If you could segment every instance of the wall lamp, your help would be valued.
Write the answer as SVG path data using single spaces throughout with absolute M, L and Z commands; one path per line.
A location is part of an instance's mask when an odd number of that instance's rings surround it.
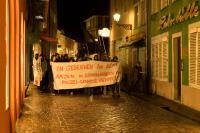
M 118 23 L 120 19 L 120 14 L 119 13 L 115 13 L 113 16 L 115 22 L 117 22 L 117 26 L 122 27 L 126 30 L 132 30 L 132 24 L 122 24 Z

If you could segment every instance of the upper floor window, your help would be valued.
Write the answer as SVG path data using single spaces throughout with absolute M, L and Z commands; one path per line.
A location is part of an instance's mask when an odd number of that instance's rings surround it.
M 142 0 L 141 3 L 141 25 L 147 24 L 146 23 L 146 0 Z
M 151 0 L 151 14 L 153 14 L 159 11 L 160 7 L 160 0 Z
M 169 0 L 161 0 L 161 9 L 162 9 L 169 5 Z
M 172 3 L 176 1 L 177 0 L 173 0 L 171 1 Z
M 134 28 L 137 28 L 146 24 L 146 0 L 140 0 L 137 2 L 135 2 L 134 7 Z
M 129 0 L 125 0 L 123 6 L 123 11 L 126 12 L 128 11 L 128 7 L 130 3 L 129 4 L 130 1 Z
M 138 4 L 135 4 L 134 9 L 134 28 L 137 28 L 139 25 L 139 8 Z
M 87 21 L 86 23 L 86 27 L 87 29 L 90 28 L 90 21 Z
M 151 0 L 151 14 L 153 14 L 159 11 L 159 10 L 164 8 L 168 6 L 170 2 L 169 1 L 171 0 Z M 172 0 L 172 2 L 176 1 L 177 0 Z

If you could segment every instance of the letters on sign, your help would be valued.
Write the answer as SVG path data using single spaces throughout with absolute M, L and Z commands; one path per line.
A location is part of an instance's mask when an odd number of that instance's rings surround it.
M 53 73 L 54 83 L 54 89 L 58 90 L 61 89 L 66 89 L 83 88 L 88 87 L 103 86 L 113 84 L 117 82 L 119 82 L 121 76 L 120 67 L 118 62 L 112 62 L 92 61 L 84 61 L 82 62 L 77 62 L 55 63 L 51 63 Z
M 199 16 L 199 7 L 196 1 L 195 1 L 191 3 L 186 7 L 181 8 L 178 13 L 177 16 L 174 16 L 170 13 L 167 15 L 161 17 L 160 22 L 160 29 L 164 29 L 173 25 L 184 21 L 190 19 L 194 17 Z

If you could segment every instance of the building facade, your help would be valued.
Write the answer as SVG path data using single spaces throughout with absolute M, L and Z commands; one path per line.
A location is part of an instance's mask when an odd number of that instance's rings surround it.
M 149 12 L 152 13 L 148 15 L 148 47 L 149 47 L 148 51 L 151 58 L 149 64 L 148 64 L 151 68 L 151 92 L 169 99 L 180 102 L 180 103 L 200 111 L 200 68 L 200 33 L 200 10 L 199 8 L 200 4 L 200 0 L 151 0 L 151 4 L 149 4 Z
M 44 19 L 42 24 L 43 26 L 42 32 L 44 33 L 42 38 L 42 33 L 40 36 L 42 47 L 42 54 L 46 56 L 48 60 L 52 56 L 49 56 L 53 54 L 51 53 L 56 53 L 57 45 L 58 42 L 56 38 L 57 32 L 57 1 L 55 0 L 48 0 L 50 1 L 46 1 L 42 2 L 45 3 L 44 6 L 43 13 L 45 18 Z
M 97 52 L 104 53 L 108 53 L 109 49 L 108 45 L 109 41 L 108 42 L 108 37 L 102 37 L 99 32 L 101 30 L 103 30 L 103 28 L 109 29 L 110 25 L 109 27 L 109 16 L 101 15 L 94 15 L 90 17 L 84 21 L 85 23 L 86 29 L 94 40 L 94 41 L 99 42 L 95 44 L 99 46 L 97 46 L 95 51 Z M 89 48 L 90 51 L 90 46 L 88 46 Z M 91 47 L 94 48 L 94 46 Z
M 147 14 L 146 9 L 148 0 L 123 0 L 125 1 L 117 0 L 111 0 L 110 7 L 110 23 L 111 27 L 110 44 L 110 50 L 109 52 L 111 57 L 116 56 L 118 56 L 123 69 L 122 82 L 126 86 L 133 86 L 134 80 L 136 80 L 135 71 L 135 67 L 137 62 L 140 62 L 142 67 L 142 71 L 144 72 L 143 77 L 146 78 L 146 60 L 147 54 L 146 43 L 147 21 L 146 22 Z M 112 16 L 116 13 L 120 14 L 120 20 L 117 22 L 114 21 Z M 143 90 L 139 90 L 141 91 L 145 91 L 144 88 Z
M 0 83 L 1 87 L 0 92 L 0 133 L 15 133 L 15 127 L 17 119 L 20 116 L 23 105 L 23 101 L 25 96 L 25 90 L 27 85 L 30 80 L 31 63 L 31 59 L 33 51 L 33 44 L 39 42 L 40 38 L 41 29 L 45 27 L 44 22 L 40 20 L 36 20 L 36 15 L 44 15 L 45 22 L 49 21 L 46 16 L 48 15 L 49 10 L 43 11 L 48 8 L 42 8 L 45 6 L 50 5 L 45 1 L 41 1 L 19 0 L 0 0 L 0 20 L 1 34 L 0 38 L 1 42 L 0 49 L 0 74 L 1 72 Z M 54 42 L 53 35 L 45 37 L 46 41 Z M 35 47 L 38 51 L 42 51 L 37 43 Z M 54 5 L 56 6 L 54 1 Z M 39 7 L 42 5 L 43 7 Z
M 78 42 L 68 37 L 61 33 L 62 32 L 58 30 L 57 33 L 58 44 L 57 45 L 57 53 L 62 54 L 68 54 L 69 57 L 76 57 L 78 53 Z M 55 53 L 50 53 L 53 54 Z
M 0 81 L 0 87 L 1 85 L 0 92 L 0 133 L 9 133 L 15 131 L 15 123 L 17 118 L 19 117 L 23 101 L 25 85 L 25 70 L 24 72 L 25 64 L 25 27 L 26 21 L 25 17 L 26 17 L 25 13 L 26 1 L 24 0 L 0 0 L 0 22 L 1 34 L 0 39 L 1 43 L 0 48 L 0 74 L 1 72 Z

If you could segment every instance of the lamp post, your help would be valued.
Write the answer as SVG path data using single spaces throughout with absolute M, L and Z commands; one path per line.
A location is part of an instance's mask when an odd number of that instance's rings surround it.
M 104 52 L 107 56 L 107 54 L 104 42 L 103 38 L 105 37 L 109 37 L 110 35 L 110 30 L 108 28 L 104 28 L 99 30 L 98 29 L 98 34 L 101 38 L 100 37 L 100 41 L 101 43 L 101 39 L 102 37 L 102 43 L 104 50 Z
M 120 19 L 120 14 L 119 13 L 115 13 L 113 16 L 114 21 L 117 22 L 117 26 L 122 27 L 126 30 L 131 30 L 132 32 L 132 24 L 122 24 L 118 23 Z

